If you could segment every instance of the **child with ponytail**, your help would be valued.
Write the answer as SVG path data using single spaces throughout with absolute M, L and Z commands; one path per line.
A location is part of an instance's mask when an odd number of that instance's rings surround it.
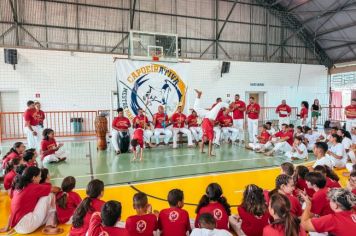
M 284 194 L 275 193 L 270 197 L 269 208 L 269 212 L 274 220 L 271 224 L 264 227 L 263 232 L 263 236 L 307 236 L 306 232 L 301 228 L 299 219 L 291 213 L 291 205 L 288 198 Z
M 76 179 L 72 176 L 68 176 L 63 179 L 60 192 L 56 194 L 56 205 L 58 222 L 61 224 L 72 224 L 72 217 L 76 208 L 78 207 L 82 200 L 78 193 L 72 191 L 75 187 L 76 183 Z
M 93 213 L 97 211 L 100 211 L 102 207 L 105 203 L 104 201 L 100 200 L 103 196 L 104 190 L 104 184 L 101 180 L 95 179 L 91 181 L 87 186 L 86 191 L 87 197 L 83 199 L 83 200 L 76 209 L 73 216 L 73 225 L 70 231 L 69 236 L 80 236 L 85 235 L 89 227 L 90 220 Z
M 16 142 L 10 150 L 3 156 L 2 161 L 2 169 L 5 170 L 7 162 L 15 158 L 22 158 L 22 155 L 26 148 L 24 144 L 21 142 Z
M 16 170 L 17 166 L 21 164 L 21 159 L 19 158 L 15 158 L 13 159 L 7 163 L 5 170 L 4 183 L 4 189 L 6 190 L 10 190 L 14 179 L 16 175 Z
M 195 221 L 195 227 L 199 227 L 198 222 L 199 224 L 199 218 L 201 214 L 205 213 L 209 213 L 213 215 L 216 221 L 216 229 L 222 229 L 229 230 L 229 217 L 231 214 L 231 210 L 226 198 L 223 196 L 223 192 L 221 186 L 216 183 L 212 183 L 207 186 L 205 194 L 201 198 L 196 210 L 197 215 Z
M 63 150 L 59 151 L 59 149 L 64 145 L 61 143 L 58 144 L 58 146 L 54 137 L 54 131 L 51 129 L 47 128 L 43 130 L 43 139 L 41 143 L 41 158 L 42 162 L 46 164 L 51 163 L 55 163 L 63 161 L 67 160 L 66 159 L 66 155 L 67 155 Z

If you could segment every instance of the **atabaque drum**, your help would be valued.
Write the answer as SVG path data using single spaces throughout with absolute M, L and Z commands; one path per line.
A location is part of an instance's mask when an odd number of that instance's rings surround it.
M 108 129 L 108 122 L 106 117 L 104 116 L 97 116 L 95 119 L 95 128 L 97 139 L 97 149 L 100 150 L 106 150 L 107 148 L 106 136 Z

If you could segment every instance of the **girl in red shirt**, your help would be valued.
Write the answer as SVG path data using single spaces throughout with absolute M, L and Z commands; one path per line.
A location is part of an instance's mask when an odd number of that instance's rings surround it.
M 300 191 L 305 192 L 306 192 L 309 197 L 312 197 L 315 192 L 313 189 L 309 188 L 306 182 L 305 177 L 308 172 L 309 174 L 309 169 L 305 166 L 304 166 L 301 165 L 296 167 L 295 172 L 294 180 L 296 189 L 293 194 L 294 196 L 298 196 Z
M 10 190 L 14 179 L 16 175 L 16 169 L 18 165 L 20 165 L 22 160 L 19 158 L 15 158 L 13 159 L 7 163 L 7 165 L 5 169 L 4 182 L 4 189 L 6 190 Z
M 56 194 L 56 205 L 58 222 L 61 224 L 71 224 L 72 222 L 72 217 L 74 213 L 75 210 L 81 202 L 82 200 L 78 193 L 72 191 L 75 187 L 76 183 L 76 179 L 72 176 L 68 176 L 63 179 L 61 186 L 61 190 L 60 192 Z
M 300 236 L 305 236 L 307 235 L 303 228 L 301 228 L 299 221 L 296 216 L 291 213 L 291 205 L 287 197 L 283 194 L 275 193 L 270 197 L 269 208 L 269 214 L 273 217 L 274 221 L 269 225 L 265 226 L 263 230 L 263 236 L 295 236 L 299 235 Z
M 18 158 L 22 158 L 22 155 L 26 148 L 24 144 L 21 142 L 15 142 L 13 146 L 9 151 L 9 152 L 4 155 L 2 159 L 2 168 L 5 169 L 6 167 L 7 161 L 8 163 L 11 159 Z
M 243 198 L 242 203 L 238 208 L 238 215 L 237 220 L 241 222 L 241 225 L 237 224 L 237 228 L 234 223 L 230 225 L 235 231 L 238 235 L 261 236 L 263 232 L 263 228 L 268 225 L 268 221 L 270 216 L 268 210 L 268 206 L 264 198 L 263 189 L 253 184 L 247 186 L 243 194 Z
M 322 174 L 326 179 L 326 187 L 329 188 L 341 188 L 341 186 L 338 181 L 339 181 L 339 178 L 337 174 L 331 169 L 327 166 L 326 165 L 322 166 L 321 165 L 317 165 L 314 169 L 314 172 L 318 172 Z
M 301 120 L 301 126 L 303 126 L 307 125 L 307 121 L 309 108 L 309 103 L 306 101 L 302 101 L 301 106 L 301 110 L 299 115 Z
M 37 166 L 36 157 L 37 159 L 37 154 L 36 149 L 28 149 L 28 151 L 27 149 L 23 155 L 23 160 L 24 164 L 28 167 L 33 166 Z
M 71 229 L 69 233 L 70 236 L 84 236 L 88 229 L 90 220 L 93 213 L 101 210 L 101 208 L 105 203 L 104 201 L 100 200 L 103 196 L 104 190 L 104 184 L 101 180 L 95 179 L 91 181 L 87 186 L 86 191 L 87 197 L 83 199 L 83 200 L 76 209 L 73 216 L 73 224 Z
M 67 154 L 63 151 L 59 151 L 59 149 L 64 145 L 61 143 L 57 145 L 56 141 L 54 137 L 54 131 L 51 129 L 44 129 L 43 132 L 43 139 L 41 143 L 41 160 L 45 163 L 54 163 L 64 161 L 66 160 L 66 156 Z
M 59 188 L 51 185 L 52 184 L 40 184 L 41 174 L 41 170 L 36 167 L 32 166 L 25 169 L 22 175 L 18 175 L 14 184 L 14 188 L 13 197 L 11 201 L 11 211 L 10 215 L 9 226 L 15 230 L 18 234 L 28 234 L 33 232 L 43 225 L 47 225 L 44 229 L 45 232 L 54 233 L 60 233 L 64 230 L 56 228 L 55 211 L 55 207 L 53 199 L 54 195 L 50 193 L 55 193 L 59 191 Z
M 222 189 L 220 185 L 216 183 L 212 183 L 207 186 L 206 193 L 202 196 L 198 205 L 196 209 L 196 213 L 197 213 L 195 221 L 195 227 L 197 228 L 199 227 L 198 222 L 199 218 L 202 213 L 209 213 L 213 215 L 216 221 L 216 229 L 222 229 L 229 230 L 229 216 L 231 215 L 231 211 L 230 206 L 226 199 L 223 195 Z
M 144 140 L 144 131 L 142 128 L 138 128 L 134 130 L 133 136 L 131 142 L 132 149 L 134 156 L 132 160 L 136 160 L 138 154 L 137 150 L 137 146 L 141 147 L 140 148 L 140 161 L 144 160 L 143 159 Z

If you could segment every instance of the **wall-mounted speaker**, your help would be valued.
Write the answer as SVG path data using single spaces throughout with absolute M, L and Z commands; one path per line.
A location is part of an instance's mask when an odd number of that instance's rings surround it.
M 222 62 L 221 73 L 221 77 L 222 75 L 222 74 L 227 73 L 229 73 L 230 67 L 230 62 L 226 62 L 224 61 Z
M 10 64 L 13 65 L 13 66 L 15 70 L 15 66 L 18 62 L 17 57 L 17 50 L 15 49 L 4 49 L 4 60 L 6 64 Z

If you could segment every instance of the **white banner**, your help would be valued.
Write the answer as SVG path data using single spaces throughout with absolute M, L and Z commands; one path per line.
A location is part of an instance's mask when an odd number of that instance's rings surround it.
M 125 59 L 116 61 L 117 79 L 119 94 L 120 105 L 124 110 L 125 116 L 132 120 L 137 114 L 139 108 L 142 108 L 150 120 L 158 110 L 158 106 L 161 105 L 165 108 L 165 111 L 168 116 L 172 115 L 180 104 L 184 110 L 187 99 L 187 90 L 186 77 L 189 73 L 189 69 L 190 63 L 164 63 L 158 62 L 136 61 Z

